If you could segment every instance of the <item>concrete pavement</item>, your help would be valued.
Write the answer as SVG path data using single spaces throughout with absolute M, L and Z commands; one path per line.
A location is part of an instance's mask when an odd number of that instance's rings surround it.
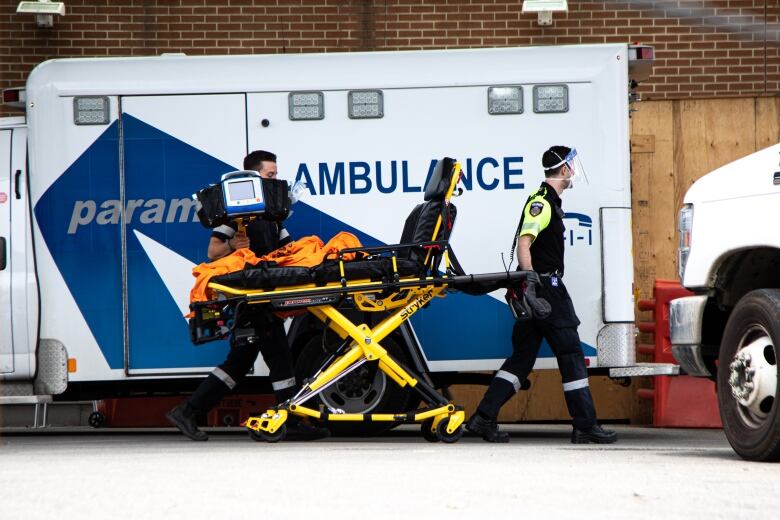
M 459 518 L 621 518 L 777 518 L 780 504 L 780 465 L 749 463 L 737 458 L 720 430 L 671 430 L 618 426 L 620 442 L 607 446 L 569 444 L 570 427 L 559 425 L 515 425 L 506 427 L 512 434 L 511 444 L 492 445 L 470 436 L 455 444 L 428 444 L 416 428 L 407 427 L 376 439 L 334 438 L 313 442 L 255 443 L 239 430 L 212 432 L 210 441 L 198 444 L 167 430 L 120 432 L 93 430 L 82 433 L 5 433 L 0 439 L 0 516 L 4 520 L 78 518 L 271 518 L 437 518 L 443 516 Z

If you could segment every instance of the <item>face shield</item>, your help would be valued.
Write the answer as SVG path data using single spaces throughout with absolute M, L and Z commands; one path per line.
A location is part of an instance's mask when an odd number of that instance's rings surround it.
M 568 181 L 565 185 L 565 189 L 573 188 L 575 184 L 589 184 L 589 182 L 583 165 L 576 149 L 572 148 L 570 152 L 558 163 L 545 169 L 545 171 L 554 170 L 563 166 L 567 168 L 561 168 L 558 175 L 552 177 L 548 177 L 547 180 L 555 180 Z

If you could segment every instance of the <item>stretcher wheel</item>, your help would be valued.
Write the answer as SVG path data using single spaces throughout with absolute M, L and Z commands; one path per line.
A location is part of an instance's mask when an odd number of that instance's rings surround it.
M 273 433 L 266 432 L 261 430 L 257 431 L 252 429 L 248 429 L 248 432 L 251 439 L 258 442 L 266 442 L 273 443 L 281 441 L 286 435 L 287 431 L 287 425 L 283 424 Z
M 459 425 L 454 432 L 450 433 L 447 432 L 447 424 L 449 423 L 449 419 L 445 419 L 440 421 L 437 427 L 437 434 L 440 440 L 445 443 L 455 443 L 462 437 L 463 433 L 463 425 Z
M 432 431 L 433 419 L 428 419 L 421 423 L 421 428 L 422 434 L 425 440 L 429 442 L 435 443 L 440 441 L 438 431 Z

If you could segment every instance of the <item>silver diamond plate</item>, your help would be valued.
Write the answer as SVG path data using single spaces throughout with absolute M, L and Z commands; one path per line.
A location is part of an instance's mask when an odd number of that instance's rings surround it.
M 38 362 L 37 375 L 34 386 L 35 393 L 41 395 L 54 395 L 63 393 L 67 387 L 68 378 L 67 365 L 67 352 L 64 345 L 59 341 L 52 339 L 41 339 L 39 345 L 37 358 Z
M 679 366 L 674 364 L 666 363 L 645 363 L 629 367 L 623 367 L 611 368 L 609 372 L 611 377 L 639 377 L 646 376 L 669 375 L 679 375 Z
M 617 367 L 630 366 L 635 364 L 636 357 L 635 340 L 635 333 L 636 329 L 634 323 L 615 323 L 605 325 L 599 332 L 597 338 L 597 346 L 598 366 L 603 367 Z

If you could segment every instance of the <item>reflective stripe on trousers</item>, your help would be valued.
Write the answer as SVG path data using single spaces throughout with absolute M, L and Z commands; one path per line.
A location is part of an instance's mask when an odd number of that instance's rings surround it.
M 236 386 L 236 382 L 229 374 L 219 367 L 217 367 L 213 370 L 212 374 L 224 383 L 228 388 L 232 390 Z
M 296 383 L 295 376 L 290 378 L 278 381 L 272 382 L 272 389 L 275 391 L 283 390 L 284 389 L 294 387 Z
M 507 371 L 503 370 L 496 371 L 495 377 L 503 379 L 509 382 L 513 385 L 515 392 L 519 391 L 521 387 L 521 382 L 517 376 Z

